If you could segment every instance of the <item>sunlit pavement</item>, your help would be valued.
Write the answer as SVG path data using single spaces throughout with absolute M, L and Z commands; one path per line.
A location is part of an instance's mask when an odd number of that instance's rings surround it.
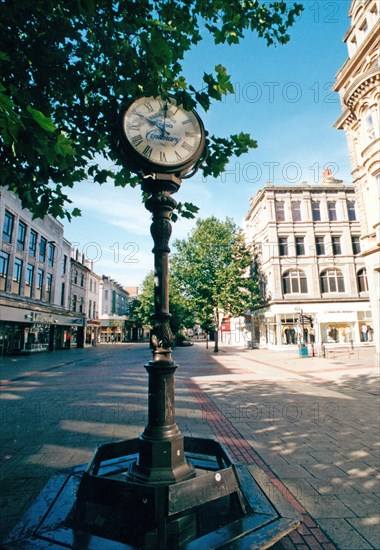
M 200 343 L 188 348 L 175 348 L 174 357 L 179 364 L 176 377 L 176 405 L 177 421 L 184 435 L 218 438 L 235 461 L 257 465 L 267 473 L 271 484 L 281 490 L 303 516 L 304 522 L 300 530 L 283 539 L 277 548 L 337 548 L 355 550 L 380 548 L 379 410 L 378 405 L 379 371 L 373 347 L 356 350 L 340 350 L 328 359 L 321 357 L 299 357 L 297 351 L 275 352 L 264 350 L 247 350 L 222 344 L 218 355 Z M 118 345 L 114 344 L 79 350 L 75 349 L 26 357 L 9 357 L 1 360 L 1 461 L 0 484 L 1 497 L 0 534 L 1 539 L 19 519 L 52 474 L 63 468 L 88 462 L 96 446 L 106 442 L 136 437 L 146 425 L 147 375 L 143 365 L 151 358 L 147 344 Z

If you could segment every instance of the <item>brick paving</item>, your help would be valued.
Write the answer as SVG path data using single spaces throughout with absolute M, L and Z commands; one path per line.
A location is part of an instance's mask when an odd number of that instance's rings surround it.
M 363 550 L 380 547 L 379 522 L 380 497 L 379 450 L 378 369 L 372 348 L 362 349 L 353 354 L 334 355 L 330 358 L 299 358 L 295 352 L 271 352 L 264 350 L 246 350 L 225 346 L 216 355 L 201 343 L 189 348 L 177 348 L 173 354 L 180 365 L 176 378 L 176 400 L 177 422 L 185 435 L 216 438 L 224 445 L 233 459 L 241 463 L 252 464 L 265 471 L 269 479 L 303 516 L 303 525 L 275 546 L 279 549 L 310 548 Z M 151 357 L 146 345 L 109 345 L 92 349 L 64 351 L 36 356 L 3 359 L 0 367 L 1 391 L 0 397 L 1 415 L 0 487 L 1 493 L 0 540 L 19 519 L 52 474 L 63 468 L 88 462 L 96 445 L 109 441 L 136 437 L 146 424 L 147 376 L 142 366 Z

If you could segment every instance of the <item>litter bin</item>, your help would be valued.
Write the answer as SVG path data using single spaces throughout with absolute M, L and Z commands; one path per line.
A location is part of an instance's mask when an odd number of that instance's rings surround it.
M 306 345 L 307 344 L 300 344 L 299 347 L 299 356 L 302 357 L 308 357 L 308 349 Z

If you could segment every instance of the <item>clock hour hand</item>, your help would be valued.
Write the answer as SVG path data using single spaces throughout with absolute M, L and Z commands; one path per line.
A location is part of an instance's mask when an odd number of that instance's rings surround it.
M 161 131 L 162 135 L 167 134 L 169 134 L 169 132 L 167 132 L 164 126 L 162 126 L 157 122 L 153 121 L 145 116 L 141 114 L 136 111 L 134 114 L 135 114 L 141 118 L 142 118 L 148 122 L 151 126 L 155 126 L 156 127 Z

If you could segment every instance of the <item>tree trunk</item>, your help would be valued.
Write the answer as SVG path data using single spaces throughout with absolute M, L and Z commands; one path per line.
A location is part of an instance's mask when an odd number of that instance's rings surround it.
M 215 353 L 219 352 L 219 311 L 217 310 L 215 314 L 215 319 L 216 323 L 214 324 L 216 325 L 214 333 L 215 333 L 214 340 L 214 351 Z

